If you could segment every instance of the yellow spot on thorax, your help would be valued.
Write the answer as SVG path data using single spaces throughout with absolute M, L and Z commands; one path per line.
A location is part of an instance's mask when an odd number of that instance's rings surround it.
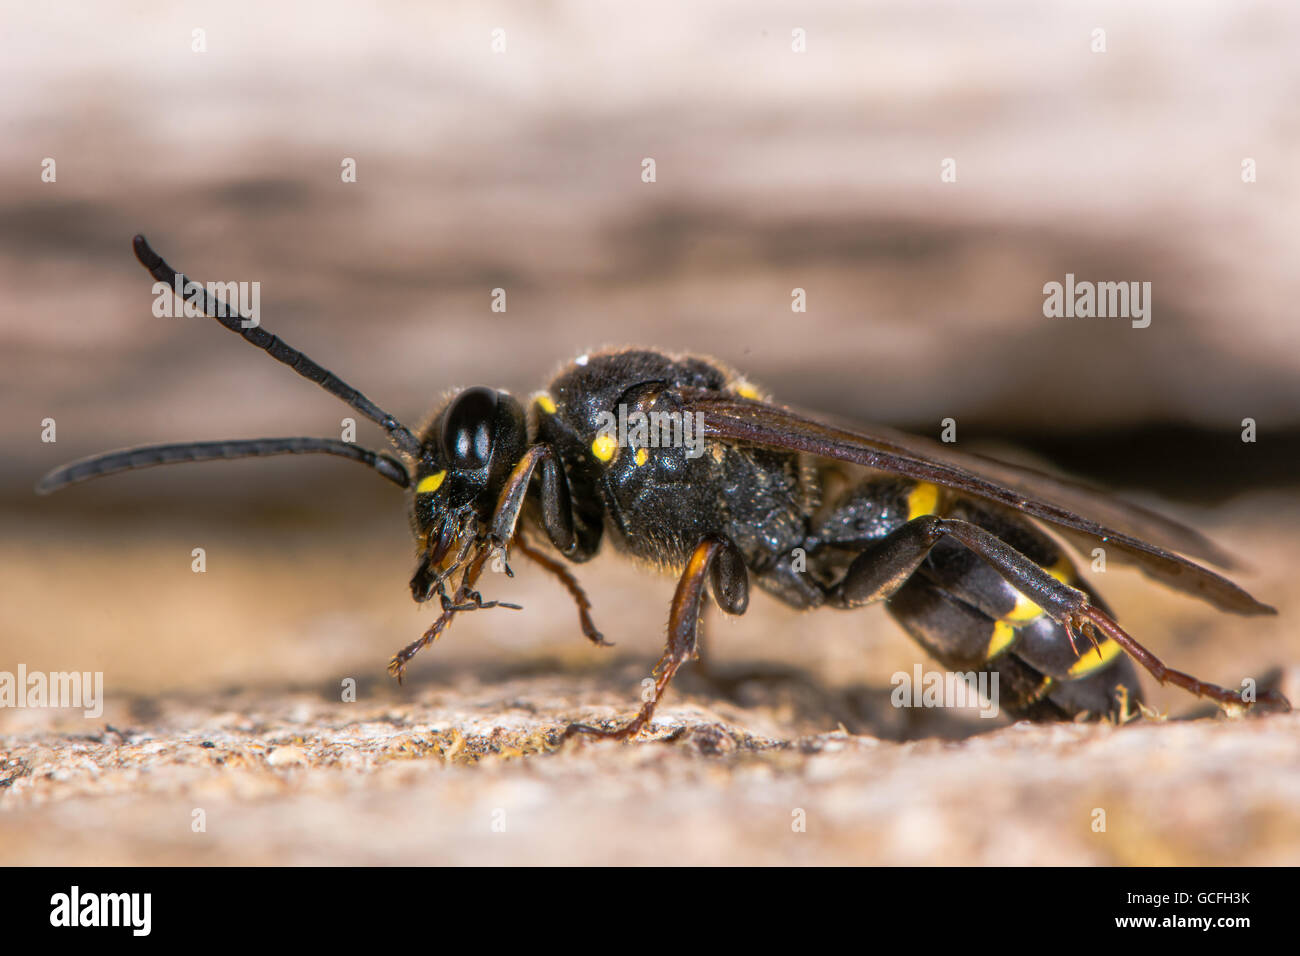
M 591 446 L 592 453 L 600 462 L 608 462 L 615 456 L 618 450 L 618 441 L 613 435 L 601 434 L 596 437 Z
M 927 482 L 918 482 L 907 496 L 907 503 L 909 511 L 908 520 L 914 519 L 920 516 L 935 513 L 939 503 L 940 494 L 938 486 Z
M 555 414 L 558 409 L 552 397 L 547 392 L 539 392 L 533 398 L 534 403 L 546 414 Z
M 642 448 L 636 451 L 635 460 L 637 466 L 644 466 L 648 460 L 649 456 L 647 449 Z
M 752 400 L 760 400 L 762 396 L 758 389 L 748 382 L 743 380 L 735 384 L 735 392 L 741 397 Z
M 443 482 L 447 472 L 443 470 L 427 476 L 420 480 L 416 488 L 416 494 L 426 494 L 435 492 Z

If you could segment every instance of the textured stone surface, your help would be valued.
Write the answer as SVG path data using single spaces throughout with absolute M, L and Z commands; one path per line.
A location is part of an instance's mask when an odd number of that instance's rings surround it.
M 573 699 L 617 701 L 597 680 L 539 677 L 421 692 L 414 704 L 328 704 L 306 695 L 252 695 L 160 702 L 154 719 L 95 736 L 39 734 L 10 739 L 0 775 L 0 859 L 5 863 L 778 863 L 1295 864 L 1300 858 L 1300 717 L 1226 723 L 1210 720 L 1127 727 L 1014 725 L 958 741 L 926 739 L 898 743 L 837 732 L 786 738 L 772 709 L 693 700 L 668 708 L 652 739 L 632 744 L 578 741 L 555 747 L 555 734 L 565 717 L 594 713 Z M 1105 811 L 1105 832 L 1093 832 L 1097 808 Z M 205 832 L 193 832 L 196 808 L 204 813 Z
M 104 669 L 108 703 L 98 720 L 56 710 L 0 710 L 0 863 L 495 863 L 499 862 L 1300 863 L 1300 718 L 1174 720 L 1125 726 L 1013 726 L 946 711 L 896 709 L 889 705 L 890 675 L 924 658 L 882 612 L 794 614 L 760 596 L 739 621 L 707 615 L 704 661 L 684 668 L 649 739 L 630 744 L 555 739 L 567 721 L 627 717 L 658 649 L 671 581 L 605 557 L 579 570 L 613 650 L 591 647 L 579 634 L 568 597 L 528 565 L 485 583 L 485 595 L 518 600 L 526 610 L 470 614 L 412 664 L 408 683 L 399 689 L 382 671 L 388 654 L 415 635 L 426 618 L 402 592 L 408 560 L 401 538 L 356 532 L 346 550 L 374 556 L 363 571 L 342 561 L 330 542 L 350 534 L 338 527 L 176 537 L 163 529 L 119 546 L 54 543 L 0 546 L 14 588 L 0 653 L 33 669 Z M 1282 607 L 1279 619 L 1225 617 L 1120 571 L 1094 577 L 1134 631 L 1178 666 L 1227 682 L 1300 659 L 1294 621 L 1300 610 L 1285 564 L 1265 561 L 1250 586 Z M 1232 525 L 1212 528 L 1221 541 L 1252 540 L 1263 554 L 1285 553 L 1287 524 L 1231 508 Z M 1187 695 L 1152 689 L 1155 706 L 1182 715 L 1199 711 Z M 188 568 L 193 540 L 208 545 L 209 571 L 197 576 Z M 1281 674 L 1282 689 L 1298 698 L 1294 666 Z M 356 703 L 339 699 L 347 678 L 356 679 Z M 55 600 L 70 580 L 79 582 L 75 599 Z M 195 809 L 204 811 L 207 832 L 191 831 Z M 1106 811 L 1106 832 L 1092 831 L 1096 808 Z M 803 810 L 806 832 L 791 830 Z

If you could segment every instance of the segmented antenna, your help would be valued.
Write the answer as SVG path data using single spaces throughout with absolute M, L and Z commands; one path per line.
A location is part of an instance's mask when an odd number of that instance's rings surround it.
M 68 485 L 121 472 L 181 462 L 196 462 L 289 454 L 328 454 L 356 461 L 371 468 L 400 487 L 409 487 L 410 479 L 404 465 L 396 459 L 334 439 L 295 437 L 287 438 L 201 442 L 142 446 L 106 453 L 79 460 L 54 470 L 43 477 L 36 487 L 37 494 L 48 494 Z
M 370 401 L 365 395 L 258 325 L 244 326 L 249 320 L 229 308 L 223 300 L 209 295 L 203 285 L 176 272 L 151 248 L 143 235 L 135 235 L 133 245 L 136 257 L 157 281 L 166 283 L 174 289 L 180 289 L 184 299 L 199 293 L 204 313 L 302 376 L 315 383 L 385 430 L 393 443 L 400 451 L 417 459 L 421 458 L 421 445 L 417 438 L 393 416 Z

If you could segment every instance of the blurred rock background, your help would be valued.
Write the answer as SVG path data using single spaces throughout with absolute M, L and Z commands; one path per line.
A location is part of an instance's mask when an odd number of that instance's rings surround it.
M 1224 683 L 1274 670 L 1295 698 L 1300 600 L 1293 597 L 1300 432 L 1297 199 L 1300 8 L 1279 2 L 1038 5 L 1022 3 L 598 4 L 192 4 L 177 10 L 55 4 L 6 10 L 0 41 L 0 439 L 1 670 L 104 670 L 114 718 L 148 739 L 177 736 L 176 708 L 220 715 L 225 694 L 255 692 L 253 708 L 283 712 L 282 694 L 308 694 L 342 723 L 337 681 L 357 676 L 369 707 L 415 721 L 403 708 L 443 700 L 441 733 L 459 719 L 463 681 L 489 709 L 503 684 L 527 699 L 541 675 L 585 674 L 587 683 L 547 687 L 542 723 L 577 715 L 593 696 L 615 708 L 658 654 L 671 584 L 608 559 L 582 569 L 602 628 L 620 646 L 602 657 L 578 636 L 566 597 L 529 567 L 498 590 L 527 609 L 470 616 L 414 665 L 415 686 L 398 691 L 382 675 L 386 658 L 428 624 L 405 590 L 413 560 L 399 494 L 359 469 L 331 460 L 241 462 L 147 472 L 36 499 L 30 487 L 47 468 L 104 449 L 154 441 L 338 433 L 347 409 L 206 320 L 153 317 L 151 283 L 130 254 L 130 235 L 143 231 L 167 260 L 203 281 L 260 281 L 262 323 L 414 425 L 447 388 L 483 383 L 529 392 L 572 355 L 601 344 L 637 343 L 717 355 L 792 404 L 935 435 L 943 417 L 957 419 L 961 447 L 1012 447 L 1200 526 L 1250 563 L 1240 580 L 1283 612 L 1277 620 L 1234 620 L 1118 572 L 1098 583 L 1139 637 L 1180 666 Z M 775 739 L 845 730 L 901 741 L 968 734 L 928 720 L 899 728 L 865 704 L 920 655 L 881 611 L 801 618 L 760 597 L 744 620 L 709 625 L 707 654 L 722 674 L 791 668 L 814 692 L 737 690 L 735 720 Z M 75 833 L 29 825 L 63 811 L 32 766 L 63 767 L 71 734 L 103 735 L 103 725 L 49 712 L 0 710 L 0 750 L 23 751 L 25 785 L 8 787 L 11 832 L 62 834 L 8 845 L 10 860 L 38 863 L 53 839 L 73 861 L 86 845 Z M 1257 747 L 1224 728 L 1218 767 L 1247 759 L 1279 813 L 1235 811 L 1234 845 L 1254 860 L 1297 859 L 1293 785 L 1294 723 L 1276 722 L 1291 737 Z M 1042 286 L 1065 278 L 1152 282 L 1153 322 L 1044 318 Z M 941 861 L 871 837 L 915 789 L 884 779 L 870 821 L 841 815 L 842 832 L 801 861 Z M 1047 852 L 1057 821 L 1025 819 L 1019 862 L 1200 860 L 1193 823 L 1139 855 Z M 715 845 L 739 859 L 775 861 L 721 815 Z M 161 839 L 124 841 L 123 859 L 197 859 Z M 115 817 L 150 833 L 159 796 L 140 795 Z M 721 685 L 699 680 L 677 699 L 717 703 Z M 622 817 L 630 842 L 647 822 L 631 803 Z M 1155 702 L 1185 713 L 1191 701 L 1153 690 Z M 560 813 L 563 783 L 535 798 Z M 1238 440 L 1245 417 L 1258 421 L 1258 443 Z M 206 548 L 208 572 L 190 571 L 192 548 Z M 41 442 L 42 419 L 56 419 L 58 443 Z M 967 827 L 974 802 L 945 802 Z M 792 289 L 806 289 L 808 312 L 791 312 Z M 343 159 L 356 160 L 357 182 L 340 181 Z M 490 311 L 496 287 L 507 290 L 507 312 Z M 941 182 L 943 160 L 955 160 L 956 182 Z M 1204 814 L 1230 812 L 1209 792 Z M 726 773 L 711 799 L 729 805 Z M 648 156 L 658 181 L 640 180 Z

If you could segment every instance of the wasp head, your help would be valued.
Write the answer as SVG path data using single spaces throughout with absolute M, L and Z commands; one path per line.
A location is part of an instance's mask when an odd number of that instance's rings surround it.
M 485 387 L 473 387 L 456 394 L 421 435 L 422 453 L 415 474 L 411 521 L 421 550 L 420 564 L 410 585 L 416 601 L 428 600 L 435 592 L 442 594 L 445 580 L 458 569 L 475 560 L 488 546 L 487 534 L 500 493 L 510 473 L 527 450 L 527 425 L 522 407 L 511 395 Z

